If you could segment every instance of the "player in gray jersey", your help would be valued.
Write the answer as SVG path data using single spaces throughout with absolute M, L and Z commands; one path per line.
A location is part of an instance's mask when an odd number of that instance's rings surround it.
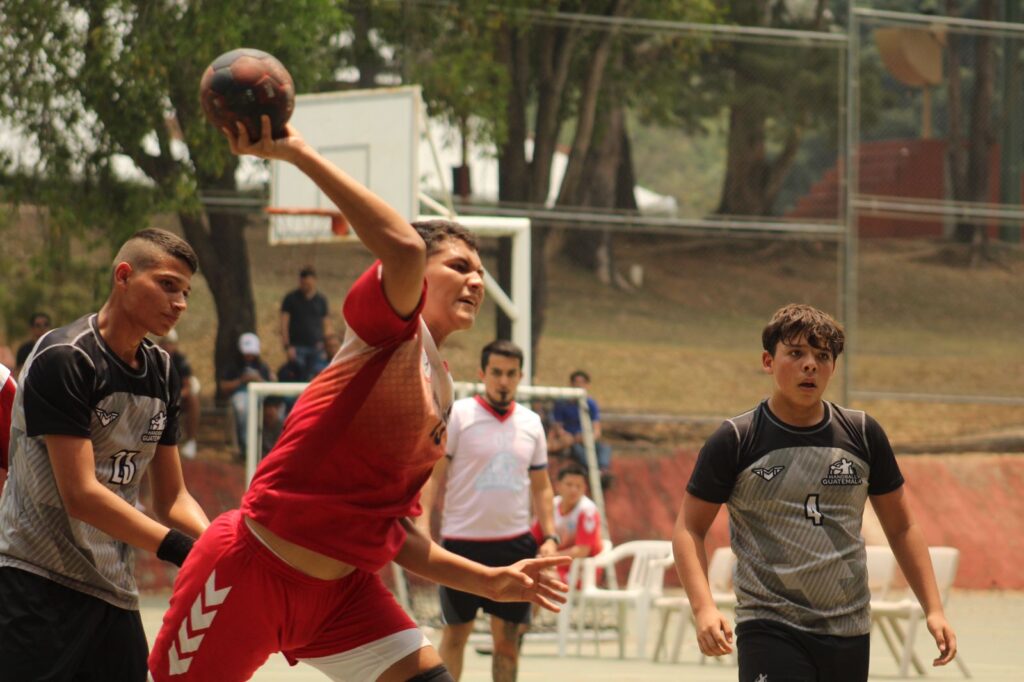
M 844 344 L 843 328 L 829 315 L 807 305 L 791 305 L 778 309 L 762 332 L 762 368 L 774 378 L 773 394 L 751 411 L 726 421 L 705 443 L 689 482 L 672 540 L 679 575 L 695 617 L 699 647 L 705 655 L 718 656 L 732 652 L 733 629 L 715 605 L 707 579 L 706 534 L 723 502 L 729 510 L 731 546 L 738 558 L 735 579 L 740 682 L 764 680 L 863 682 L 868 678 L 870 630 L 869 594 L 861 526 L 866 499 L 870 500 L 900 566 L 925 611 L 927 626 L 940 650 L 934 665 L 947 665 L 956 655 L 956 637 L 945 617 L 924 537 L 911 517 L 899 468 L 887 437 L 876 421 L 863 412 L 845 409 L 822 399 Z
M 180 566 L 196 537 L 209 525 L 207 517 L 185 488 L 176 443 L 180 382 L 167 353 L 144 338 L 146 334 L 165 335 L 185 310 L 197 259 L 188 244 L 171 233 L 151 228 L 137 233 L 122 246 L 113 262 L 112 291 L 102 310 L 44 335 L 26 362 L 12 412 L 10 477 L 0 500 L 0 661 L 11 680 L 146 680 L 148 647 L 138 611 L 138 594 L 134 574 L 134 547 L 144 549 Z M 136 509 L 140 480 L 149 471 L 156 521 Z

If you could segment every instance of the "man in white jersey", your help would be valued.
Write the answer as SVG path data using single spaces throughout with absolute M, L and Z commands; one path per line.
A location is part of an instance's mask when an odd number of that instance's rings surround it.
M 554 532 L 553 494 L 547 471 L 546 439 L 539 415 L 513 400 L 522 375 L 523 352 L 510 341 L 498 340 L 483 347 L 479 375 L 485 386 L 485 395 L 455 401 L 448 425 L 446 456 L 439 460 L 422 494 L 422 527 L 429 530 L 430 514 L 441 483 L 447 484 L 441 530 L 444 548 L 488 566 L 503 566 L 535 555 L 554 556 L 560 541 Z M 476 595 L 442 586 L 439 593 L 445 626 L 439 654 L 455 680 L 460 678 L 465 647 L 479 608 L 490 614 L 493 643 L 492 679 L 502 682 L 516 680 L 519 638 L 529 625 L 530 603 L 498 603 Z M 531 496 L 543 534 L 539 548 L 530 531 L 530 502 Z

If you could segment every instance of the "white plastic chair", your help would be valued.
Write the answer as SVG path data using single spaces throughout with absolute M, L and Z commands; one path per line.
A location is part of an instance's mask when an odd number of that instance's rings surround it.
M 914 651 L 914 647 L 919 626 L 924 622 L 924 611 L 908 588 L 908 596 L 900 599 L 873 599 L 871 603 L 872 619 L 873 624 L 877 625 L 887 645 L 899 664 L 899 677 L 908 677 L 911 663 L 920 676 L 926 674 L 924 667 Z M 959 550 L 952 547 L 930 547 L 929 552 L 935 573 L 936 581 L 943 604 L 946 604 L 958 569 Z M 965 677 L 970 678 L 971 674 L 959 652 L 954 660 Z
M 599 605 L 612 604 L 618 607 L 618 637 L 620 658 L 625 657 L 625 608 L 632 606 L 635 612 L 635 634 L 638 657 L 645 657 L 647 624 L 651 603 L 662 594 L 666 564 L 664 560 L 671 557 L 671 542 L 648 540 L 627 542 L 606 553 L 581 561 L 580 570 L 582 581 L 576 606 L 579 610 L 578 625 L 577 656 L 581 653 L 584 627 L 586 623 L 589 608 L 593 621 L 595 655 L 600 655 L 599 624 Z M 625 585 L 620 588 L 607 588 L 598 586 L 596 576 L 599 568 L 603 568 L 609 575 L 614 572 L 616 564 L 627 559 L 633 559 Z
M 889 598 L 897 565 L 894 554 L 888 545 L 865 545 L 868 584 L 872 602 L 885 600 Z
M 687 628 L 695 626 L 688 599 L 684 596 L 668 596 L 655 599 L 654 608 L 662 613 L 658 637 L 652 657 L 654 661 L 659 661 L 666 644 L 667 632 L 672 614 L 679 613 L 680 621 L 673 644 L 671 662 L 678 662 L 685 634 Z M 719 610 L 726 611 L 735 609 L 736 597 L 733 588 L 733 574 L 737 558 L 729 546 L 717 548 L 713 553 L 708 565 L 708 578 L 713 598 Z M 702 655 L 701 663 L 706 662 L 706 657 Z
M 556 619 L 558 647 L 558 657 L 565 657 L 567 652 L 567 644 L 571 627 L 572 614 L 576 607 L 579 597 L 581 577 L 581 568 L 585 559 L 575 559 L 572 563 L 566 579 L 569 586 L 566 603 L 562 605 Z M 602 539 L 602 550 L 594 558 L 602 557 L 614 550 L 614 545 L 609 539 Z

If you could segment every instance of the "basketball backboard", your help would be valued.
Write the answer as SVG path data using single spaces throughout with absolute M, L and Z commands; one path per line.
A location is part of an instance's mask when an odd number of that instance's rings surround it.
M 308 143 L 333 163 L 373 191 L 410 221 L 415 220 L 419 206 L 419 179 L 418 156 L 420 138 L 421 92 L 418 86 L 298 95 L 291 122 Z M 273 160 L 271 164 L 270 243 L 303 243 L 347 239 L 333 228 L 330 213 L 335 206 L 311 180 L 291 164 Z

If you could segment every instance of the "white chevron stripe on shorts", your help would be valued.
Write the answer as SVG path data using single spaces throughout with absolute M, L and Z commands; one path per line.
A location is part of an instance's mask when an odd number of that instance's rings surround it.
M 232 587 L 226 587 L 219 590 L 216 588 L 215 571 L 212 571 L 202 591 L 197 596 L 191 607 L 189 615 L 182 622 L 178 633 L 177 642 L 172 641 L 168 653 L 170 675 L 179 675 L 188 672 L 194 654 L 198 649 L 205 635 L 205 631 L 210 627 L 217 613 L 217 607 L 223 603 Z

